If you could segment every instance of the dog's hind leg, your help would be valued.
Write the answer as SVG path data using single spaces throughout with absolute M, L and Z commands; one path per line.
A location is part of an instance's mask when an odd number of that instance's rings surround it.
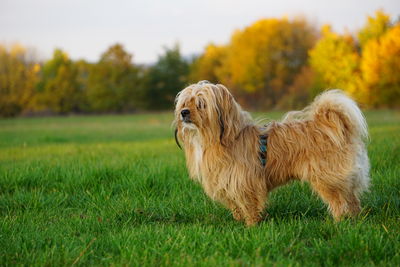
M 354 216 L 358 215 L 360 213 L 361 209 L 360 201 L 359 199 L 354 192 L 351 192 L 348 197 L 348 211 L 349 215 Z
M 345 215 L 357 215 L 360 210 L 360 203 L 358 197 L 352 192 L 351 187 L 347 182 L 346 184 L 346 179 L 341 179 L 341 177 L 329 177 L 331 178 L 317 179 L 313 179 L 311 182 L 312 188 L 317 192 L 324 202 L 328 204 L 330 212 L 336 221 L 338 221 Z M 327 181 L 336 181 L 336 183 L 327 183 Z
M 356 164 L 352 175 L 349 176 L 349 180 L 352 181 L 351 191 L 348 198 L 349 208 L 349 213 L 354 216 L 358 214 L 361 210 L 360 200 L 359 197 L 363 192 L 368 190 L 369 182 L 369 171 L 370 167 L 367 153 L 364 146 L 360 146 L 356 160 Z

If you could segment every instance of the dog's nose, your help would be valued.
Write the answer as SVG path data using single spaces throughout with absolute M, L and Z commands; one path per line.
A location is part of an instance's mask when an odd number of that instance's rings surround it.
M 183 109 L 181 112 L 181 114 L 183 118 L 187 117 L 190 113 L 189 109 Z

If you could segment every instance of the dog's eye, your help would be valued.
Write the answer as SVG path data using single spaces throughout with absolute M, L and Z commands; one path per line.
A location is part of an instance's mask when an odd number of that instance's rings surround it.
M 197 105 L 197 108 L 200 109 L 205 109 L 205 104 L 201 104 Z
M 206 104 L 203 102 L 199 102 L 197 105 L 197 109 L 205 109 L 206 108 Z

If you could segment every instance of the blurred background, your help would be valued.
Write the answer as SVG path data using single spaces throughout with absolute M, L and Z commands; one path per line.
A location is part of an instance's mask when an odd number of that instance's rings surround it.
M 0 0 L 0 116 L 75 114 L 127 113 L 160 110 L 172 110 L 176 94 L 190 83 L 205 80 L 226 85 L 245 108 L 255 111 L 301 108 L 317 94 L 326 88 L 342 88 L 358 100 L 364 108 L 400 108 L 400 4 L 398 0 L 339 1 L 295 0 L 269 1 L 250 0 L 246 1 L 208 0 L 198 1 L 170 0 L 131 1 L 127 0 L 104 1 L 52 0 Z

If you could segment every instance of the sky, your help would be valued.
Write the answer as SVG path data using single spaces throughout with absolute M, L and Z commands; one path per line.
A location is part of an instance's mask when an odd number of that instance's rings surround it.
M 8 45 L 17 43 L 34 49 L 41 60 L 50 58 L 55 48 L 63 49 L 72 59 L 85 59 L 92 62 L 97 61 L 102 53 L 112 44 L 121 43 L 129 53 L 133 54 L 133 63 L 146 64 L 154 63 L 163 52 L 165 47 L 171 47 L 178 42 L 183 55 L 188 56 L 201 53 L 208 43 L 226 44 L 234 30 L 241 29 L 262 18 L 288 16 L 286 17 L 305 16 L 312 22 L 321 25 L 328 23 L 338 32 L 348 31 L 353 32 L 362 27 L 366 20 L 367 15 L 372 15 L 380 7 L 394 19 L 400 17 L 400 0 L 337 0 L 333 1 L 315 0 L 241 0 L 203 0 L 199 1 L 183 0 L 65 0 L 0 0 L 0 43 Z

